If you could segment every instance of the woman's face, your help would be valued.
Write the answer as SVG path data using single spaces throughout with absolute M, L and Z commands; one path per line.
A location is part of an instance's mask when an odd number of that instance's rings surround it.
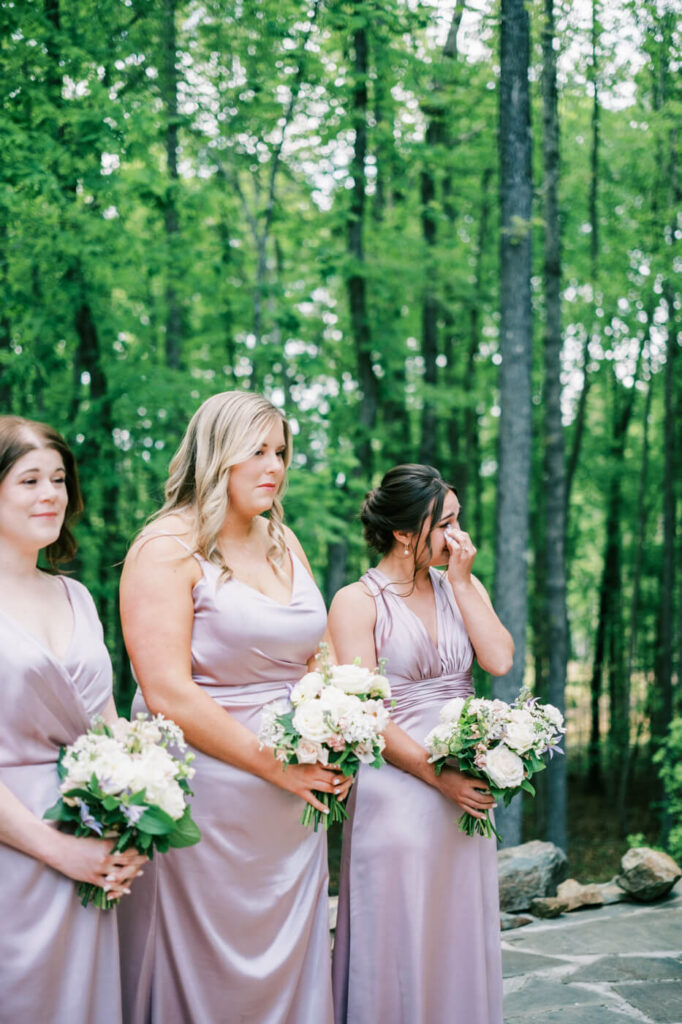
M 65 469 L 61 455 L 52 448 L 40 447 L 31 450 L 16 461 L 0 484 L 0 540 L 22 550 L 37 551 L 53 543 L 58 539 L 63 523 L 68 501 Z
M 454 492 L 448 491 L 445 496 L 440 516 L 436 523 L 432 524 L 432 519 L 427 518 L 416 544 L 416 556 L 415 561 L 417 568 L 447 565 L 449 560 L 449 551 L 445 539 L 445 530 L 449 527 L 459 529 L 460 502 Z M 415 535 L 410 543 L 411 548 L 414 543 Z M 434 529 L 428 535 L 432 525 Z M 429 542 L 431 550 L 429 553 Z
M 278 418 L 264 436 L 256 452 L 246 461 L 236 464 L 231 468 L 228 486 L 228 495 L 230 507 L 241 515 L 252 517 L 270 509 L 275 497 L 278 493 L 285 475 L 285 466 L 284 462 L 286 449 L 283 424 Z

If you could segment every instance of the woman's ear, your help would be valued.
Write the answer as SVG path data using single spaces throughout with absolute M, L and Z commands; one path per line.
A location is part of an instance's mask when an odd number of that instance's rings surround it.
M 409 548 L 413 534 L 400 530 L 394 530 L 393 535 L 397 544 L 402 548 Z

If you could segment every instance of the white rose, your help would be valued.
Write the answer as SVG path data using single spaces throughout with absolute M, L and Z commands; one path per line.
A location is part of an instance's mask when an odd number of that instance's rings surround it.
M 292 705 L 297 706 L 304 701 L 312 699 L 318 696 L 324 685 L 324 681 L 322 675 L 318 672 L 310 672 L 303 676 L 294 686 L 291 691 L 290 698 Z
M 324 710 L 330 712 L 336 720 L 342 716 L 352 714 L 356 712 L 362 712 L 363 704 L 356 696 L 346 693 L 340 689 L 332 686 L 325 686 L 322 691 L 319 698 L 319 704 Z
M 296 747 L 296 755 L 298 763 L 311 764 L 319 762 L 323 764 L 328 764 L 328 751 L 320 744 L 302 737 L 299 741 Z
M 524 767 L 521 758 L 504 744 L 501 743 L 488 752 L 485 761 L 485 771 L 494 785 L 500 788 L 515 788 L 521 785 L 524 777 Z
M 329 736 L 331 731 L 324 717 L 324 709 L 320 700 L 312 700 L 301 703 L 297 708 L 293 717 L 293 725 L 303 738 L 318 743 L 325 742 Z
M 385 676 L 378 674 L 374 674 L 372 677 L 371 687 L 370 691 L 373 696 L 383 699 L 387 699 L 391 697 L 391 692 L 389 680 Z
M 345 664 L 330 667 L 329 680 L 330 684 L 348 694 L 363 694 L 372 690 L 375 677 L 371 671 L 361 665 Z
M 440 722 L 446 724 L 455 724 L 459 721 L 465 702 L 465 698 L 459 697 L 455 697 L 446 703 L 442 708 L 440 712 Z
M 527 710 L 516 708 L 510 711 L 505 731 L 505 743 L 520 755 L 526 752 L 536 743 L 536 731 L 533 717 Z

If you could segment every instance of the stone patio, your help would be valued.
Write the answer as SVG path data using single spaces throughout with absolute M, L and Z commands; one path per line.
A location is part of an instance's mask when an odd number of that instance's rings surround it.
M 668 898 L 654 904 L 619 903 L 601 908 L 579 910 L 550 921 L 540 921 L 502 934 L 505 1002 L 505 1024 L 629 1024 L 682 1024 L 682 885 L 681 881 Z

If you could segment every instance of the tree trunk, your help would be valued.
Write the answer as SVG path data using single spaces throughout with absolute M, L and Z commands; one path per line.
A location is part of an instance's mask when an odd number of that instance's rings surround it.
M 352 192 L 347 224 L 348 250 L 352 269 L 348 277 L 347 284 L 351 324 L 362 396 L 360 411 L 361 437 L 356 447 L 361 466 L 367 476 L 371 476 L 372 460 L 371 437 L 375 427 L 378 407 L 378 384 L 372 364 L 372 343 L 366 292 L 366 269 L 364 253 L 364 227 L 366 184 L 365 162 L 367 153 L 367 128 L 369 56 L 369 47 L 367 26 L 369 15 L 364 0 L 355 0 L 356 25 L 352 33 L 353 64 L 352 105 L 352 120 L 354 131 L 353 157 L 351 162 Z
M 442 97 L 442 86 L 435 81 L 432 85 L 432 101 L 426 136 L 425 158 L 420 180 L 421 215 L 422 233 L 425 247 L 424 290 L 422 309 L 422 357 L 424 361 L 424 387 L 419 455 L 420 462 L 434 464 L 438 461 L 437 416 L 434 400 L 434 392 L 438 379 L 438 320 L 440 305 L 438 294 L 438 274 L 436 250 L 437 235 L 436 214 L 437 190 L 433 167 L 437 164 L 437 155 L 431 151 L 447 142 L 446 117 L 448 112 Z M 457 35 L 463 12 L 463 4 L 457 3 L 453 11 L 450 27 L 443 51 L 443 57 L 451 60 L 457 56 Z
M 547 699 L 564 713 L 568 643 L 565 552 L 566 526 L 565 446 L 561 412 L 561 247 L 558 191 L 559 177 L 559 133 L 554 22 L 554 0 L 545 0 L 545 21 L 543 29 L 543 137 L 545 213 L 545 243 L 544 276 L 546 320 L 545 329 L 545 521 L 546 588 L 548 671 Z M 566 817 L 566 760 L 560 756 L 552 761 L 547 774 L 547 839 L 565 850 L 567 846 Z
M 625 836 L 628 830 L 627 815 L 627 801 L 629 778 L 632 762 L 632 747 L 630 741 L 630 711 L 632 678 L 635 664 L 642 568 L 645 538 L 647 534 L 647 506 L 645 499 L 647 484 L 649 448 L 649 421 L 653 391 L 653 380 L 651 372 L 642 419 L 642 430 L 643 436 L 635 519 L 637 525 L 636 534 L 628 638 L 628 649 L 624 684 L 622 690 L 623 714 L 628 723 L 626 745 L 623 754 L 623 762 L 617 773 L 618 782 L 616 804 L 620 835 Z
M 532 317 L 531 294 L 531 224 L 532 200 L 530 105 L 528 74 L 530 41 L 528 10 L 523 0 L 502 0 L 501 17 L 500 123 L 501 278 L 500 301 L 501 317 L 500 428 L 496 531 L 496 556 L 495 605 L 502 621 L 510 629 L 516 646 L 513 670 L 493 683 L 495 696 L 508 700 L 514 699 L 523 683 L 525 660 L 525 634 L 527 618 L 527 562 L 531 434 L 531 391 Z M 507 810 L 497 809 L 505 845 L 514 845 L 521 840 L 521 801 L 518 797 Z
M 176 20 L 176 0 L 164 0 L 162 15 L 162 70 L 161 83 L 162 99 L 165 110 L 165 141 L 168 181 L 164 203 L 164 221 L 167 251 L 166 282 L 165 294 L 166 300 L 165 351 L 166 364 L 172 369 L 179 369 L 181 364 L 182 328 L 181 306 L 177 292 L 177 257 L 179 250 L 179 221 L 177 209 L 178 163 L 178 89 Z

